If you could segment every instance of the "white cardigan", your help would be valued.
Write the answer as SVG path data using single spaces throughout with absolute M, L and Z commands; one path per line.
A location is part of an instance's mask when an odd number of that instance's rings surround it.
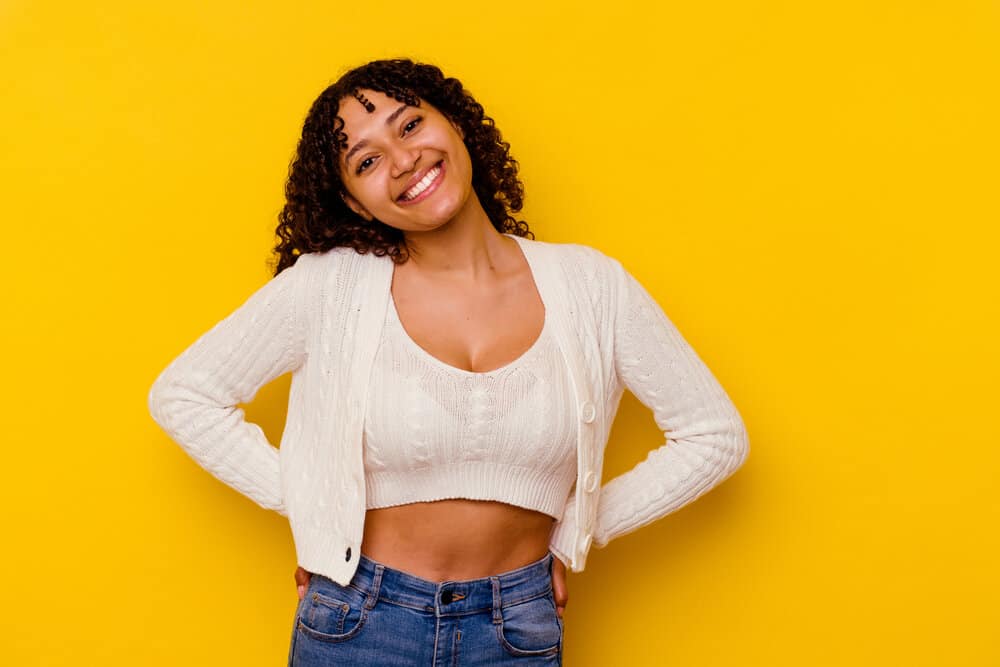
M 155 421 L 203 468 L 263 507 L 289 518 L 299 566 L 347 585 L 357 569 L 364 524 L 366 494 L 362 444 L 368 381 L 388 303 L 393 266 L 390 259 L 337 247 L 327 252 L 304 254 L 248 298 L 246 302 L 184 350 L 153 382 L 148 407 Z M 691 502 L 731 475 L 745 461 L 750 447 L 744 423 L 725 391 L 647 291 L 614 259 L 586 245 L 542 242 L 511 235 L 518 242 L 527 260 L 572 379 L 578 413 L 577 480 L 561 519 L 554 524 L 549 547 L 574 572 L 583 571 L 591 543 L 601 547 Z M 604 448 L 625 387 L 652 411 L 666 441 L 632 469 L 601 486 Z M 286 422 L 279 449 L 271 445 L 258 425 L 246 421 L 238 404 L 250 402 L 262 385 L 287 372 L 293 372 Z

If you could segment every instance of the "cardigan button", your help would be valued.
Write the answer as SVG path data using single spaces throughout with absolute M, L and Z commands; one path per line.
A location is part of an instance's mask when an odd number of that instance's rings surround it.
M 589 423 L 593 422 L 596 416 L 596 410 L 594 404 L 589 401 L 585 401 L 581 406 L 581 418 L 584 423 Z
M 351 557 L 351 549 L 349 546 L 346 550 L 345 557 L 345 561 L 350 561 Z
M 588 471 L 584 477 L 584 487 L 585 491 L 593 493 L 596 490 L 598 485 L 598 481 L 596 473 L 592 471 Z

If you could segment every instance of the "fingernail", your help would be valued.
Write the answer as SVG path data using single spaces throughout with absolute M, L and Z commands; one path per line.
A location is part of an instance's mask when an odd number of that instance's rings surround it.
M 304 597 L 305 591 L 305 586 L 301 585 L 300 584 L 297 588 L 298 592 L 298 595 L 300 599 Z

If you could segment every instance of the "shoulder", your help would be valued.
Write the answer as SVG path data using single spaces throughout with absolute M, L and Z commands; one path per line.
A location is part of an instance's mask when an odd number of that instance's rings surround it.
M 539 261 L 554 270 L 548 273 L 554 280 L 553 286 L 577 304 L 589 304 L 589 308 L 579 311 L 593 313 L 597 321 L 611 321 L 628 289 L 628 274 L 619 261 L 598 248 L 582 243 L 568 243 L 537 241 L 526 241 L 525 250 L 530 250 Z
M 317 313 L 323 310 L 325 302 L 329 307 L 330 299 L 338 301 L 348 297 L 356 288 L 373 275 L 371 270 L 361 268 L 366 265 L 370 267 L 380 260 L 392 262 L 388 257 L 378 257 L 371 254 L 363 255 L 351 248 L 338 247 L 324 251 L 299 254 L 294 264 L 284 269 L 273 278 L 270 283 L 273 287 L 293 294 L 299 309 L 309 313 Z
M 291 272 L 304 275 L 328 274 L 330 272 L 340 272 L 347 271 L 360 264 L 378 261 L 392 261 L 385 257 L 378 257 L 371 253 L 362 254 L 350 247 L 337 247 L 327 250 L 301 254 L 293 265 L 281 273 Z
M 299 256 L 292 268 L 300 265 L 312 267 L 326 265 L 333 265 L 342 263 L 353 255 L 360 255 L 354 249 L 346 247 L 336 247 L 328 250 L 304 253 Z
M 568 273 L 598 280 L 608 280 L 620 275 L 624 269 L 618 260 L 597 248 L 586 244 L 574 242 L 557 242 L 521 239 L 525 243 L 546 261 L 560 264 Z

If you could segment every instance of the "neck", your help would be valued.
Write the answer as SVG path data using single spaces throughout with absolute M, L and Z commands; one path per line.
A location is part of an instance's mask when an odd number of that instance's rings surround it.
M 405 233 L 410 262 L 422 272 L 438 273 L 444 276 L 465 279 L 474 279 L 495 271 L 496 266 L 514 241 L 503 236 L 492 224 L 478 200 L 474 198 L 476 206 L 462 212 L 448 223 L 434 230 Z

